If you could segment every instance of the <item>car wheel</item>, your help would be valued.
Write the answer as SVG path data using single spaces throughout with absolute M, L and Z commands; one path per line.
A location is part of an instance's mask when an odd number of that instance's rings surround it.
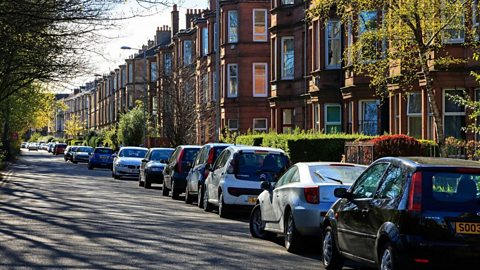
M 171 189 L 172 187 L 171 191 L 172 189 L 172 199 L 178 200 L 177 199 L 179 198 L 179 194 L 178 190 L 176 190 L 175 186 L 175 182 L 176 181 L 172 180 L 172 184 Z
M 94 168 L 94 166 L 89 163 L 88 165 L 88 169 L 91 170 L 95 169 Z
M 332 229 L 329 225 L 324 232 L 323 240 L 323 244 L 322 261 L 326 270 L 338 270 L 342 269 L 344 261 L 343 257 L 338 252 L 333 233 Z
M 229 212 L 229 207 L 226 203 L 225 205 L 224 199 L 223 192 L 218 192 L 220 193 L 219 196 L 218 213 L 220 217 L 225 218 L 227 217 L 230 211 Z
M 265 223 L 262 219 L 261 210 L 259 203 L 253 209 L 250 216 L 249 227 L 251 235 L 255 238 L 266 239 L 272 238 L 273 237 L 273 233 L 266 231 L 265 230 Z
M 379 261 L 380 263 L 380 270 L 395 270 L 399 269 L 399 268 L 397 264 L 396 251 L 390 243 L 386 243 L 381 250 L 380 255 L 381 256 Z
M 205 212 L 211 212 L 213 207 L 212 206 L 208 201 L 208 199 L 209 199 L 207 186 L 205 186 L 205 189 L 203 199 L 203 208 Z
M 148 175 L 144 174 L 144 188 L 149 189 L 151 188 L 151 183 L 148 178 Z
M 170 189 L 166 188 L 165 182 L 164 180 L 162 187 L 162 195 L 164 196 L 168 196 L 169 194 L 169 190 Z
M 113 171 L 112 174 L 113 178 L 116 179 L 120 179 L 120 176 L 117 175 L 115 171 Z
M 199 208 L 203 208 L 203 202 L 204 192 L 202 186 L 203 185 L 199 185 L 198 190 L 197 200 L 197 204 Z
M 188 204 L 192 204 L 193 200 L 192 202 L 192 198 L 190 194 L 189 193 L 188 186 L 185 191 L 185 203 Z
M 288 211 L 286 221 L 285 219 L 284 232 L 284 240 L 285 248 L 290 252 L 294 252 L 299 250 L 301 246 L 302 239 L 297 230 L 295 224 L 293 213 L 292 211 Z

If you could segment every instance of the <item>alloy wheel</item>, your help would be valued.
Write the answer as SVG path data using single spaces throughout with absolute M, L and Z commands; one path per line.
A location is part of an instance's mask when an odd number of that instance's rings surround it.
M 385 248 L 383 254 L 382 253 L 381 265 L 380 269 L 383 270 L 392 270 L 393 268 L 392 254 L 390 249 L 389 248 Z
M 325 234 L 323 242 L 323 254 L 322 259 L 325 266 L 327 266 L 331 265 L 333 253 L 333 246 L 332 235 L 331 231 L 327 231 Z

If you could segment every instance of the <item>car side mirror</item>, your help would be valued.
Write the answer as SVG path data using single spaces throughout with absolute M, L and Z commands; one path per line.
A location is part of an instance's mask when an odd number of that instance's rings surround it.
M 336 188 L 334 191 L 334 196 L 338 198 L 342 198 L 351 199 L 351 193 L 348 192 L 346 188 Z
M 264 190 L 270 190 L 271 188 L 272 187 L 270 182 L 268 181 L 262 181 L 261 184 L 261 189 Z

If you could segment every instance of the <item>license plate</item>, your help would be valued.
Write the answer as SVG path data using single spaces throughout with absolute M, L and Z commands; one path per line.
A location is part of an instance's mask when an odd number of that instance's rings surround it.
M 258 197 L 248 197 L 248 203 L 254 204 L 256 202 L 257 198 Z
M 100 159 L 108 159 L 108 156 L 100 156 Z
M 135 169 L 130 169 L 130 173 L 139 173 L 139 170 Z
M 480 223 L 471 223 L 461 222 L 457 222 L 456 225 L 456 233 L 465 234 L 480 234 Z

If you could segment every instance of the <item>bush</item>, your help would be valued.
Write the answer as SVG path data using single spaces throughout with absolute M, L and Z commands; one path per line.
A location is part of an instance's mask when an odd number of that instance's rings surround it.
M 423 156 L 432 157 L 438 157 L 440 156 L 440 152 L 438 146 L 438 145 L 435 141 L 431 140 L 418 140 L 420 143 L 421 144 L 422 152 L 421 152 Z
M 422 151 L 422 147 L 421 143 L 414 138 L 406 135 L 400 134 L 394 135 L 386 135 L 375 138 L 369 141 L 374 145 L 374 160 L 382 157 L 391 156 L 418 156 Z
M 41 134 L 39 133 L 33 133 L 30 138 L 29 141 L 30 142 L 38 142 L 39 138 L 40 140 Z
M 83 140 L 67 139 L 67 144 L 70 145 L 84 145 L 84 141 Z

